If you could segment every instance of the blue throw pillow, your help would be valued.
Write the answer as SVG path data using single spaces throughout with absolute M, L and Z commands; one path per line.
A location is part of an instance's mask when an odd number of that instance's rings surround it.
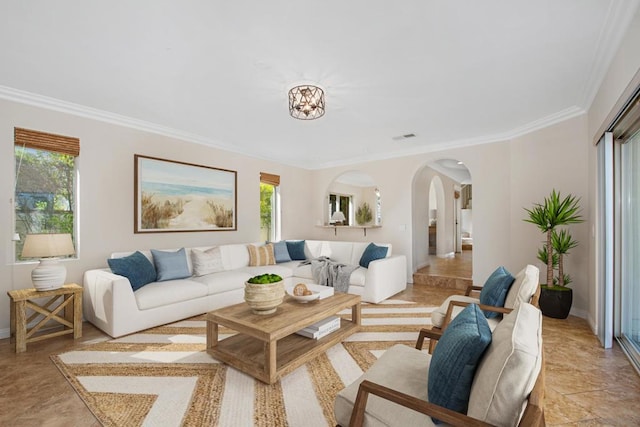
M 115 258 L 107 260 L 109 266 L 114 274 L 117 274 L 128 278 L 132 288 L 135 291 L 147 284 L 156 281 L 156 271 L 153 265 L 145 255 L 138 251 L 128 256 L 121 258 Z
M 477 304 L 470 304 L 459 314 L 454 318 L 444 331 L 433 353 L 429 369 L 428 386 L 428 401 L 433 403 L 464 414 L 467 412 L 472 383 L 478 363 L 491 341 L 492 335 L 486 319 Z M 433 422 L 440 423 L 435 418 Z
M 304 251 L 305 245 L 305 240 L 298 241 L 286 241 L 287 248 L 290 256 L 291 260 L 306 260 L 306 256 Z
M 482 288 L 479 298 L 481 304 L 499 307 L 504 307 L 506 296 L 515 279 L 505 268 L 501 266 L 494 271 L 489 277 Z M 493 318 L 498 316 L 501 314 L 494 312 L 486 311 L 484 315 L 488 318 Z
M 387 254 L 388 248 L 383 246 L 378 246 L 371 242 L 366 248 L 361 257 L 359 264 L 361 267 L 368 268 L 370 262 L 376 260 L 385 258 Z
M 157 281 L 163 281 L 186 278 L 191 276 L 187 263 L 186 252 L 184 248 L 180 249 L 180 250 L 173 252 L 162 251 L 153 249 L 151 250 L 157 273 Z
M 276 263 L 287 262 L 292 260 L 289 253 L 287 246 L 287 242 L 283 241 L 272 243 L 274 248 L 274 254 Z

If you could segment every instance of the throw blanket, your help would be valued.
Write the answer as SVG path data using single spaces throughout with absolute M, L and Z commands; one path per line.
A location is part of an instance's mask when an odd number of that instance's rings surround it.
M 326 257 L 321 257 L 316 259 L 304 261 L 299 265 L 311 264 L 312 275 L 317 284 L 334 287 L 335 290 L 345 293 L 348 291 L 350 274 L 359 267 L 358 266 L 342 264 L 331 260 Z

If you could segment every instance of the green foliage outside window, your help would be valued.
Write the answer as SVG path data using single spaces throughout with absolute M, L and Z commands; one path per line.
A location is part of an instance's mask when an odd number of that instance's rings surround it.
M 15 222 L 16 232 L 20 234 L 21 240 L 16 243 L 16 259 L 21 260 L 20 256 L 26 234 L 33 233 L 67 233 L 73 236 L 75 204 L 74 190 L 75 186 L 75 157 L 69 155 L 43 150 L 27 148 L 16 146 L 15 150 L 16 174 L 15 205 Z
M 260 210 L 261 232 L 264 241 L 271 240 L 272 220 L 274 185 L 267 184 L 260 182 Z

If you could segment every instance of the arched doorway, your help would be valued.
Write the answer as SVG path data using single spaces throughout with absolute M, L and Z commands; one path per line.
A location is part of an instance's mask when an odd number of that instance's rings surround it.
M 414 272 L 427 268 L 434 264 L 451 266 L 459 259 L 464 259 L 464 276 L 459 276 L 471 281 L 472 273 L 472 251 L 473 227 L 471 210 L 472 206 L 472 190 L 470 173 L 464 164 L 454 159 L 440 159 L 426 165 L 416 172 L 413 180 L 412 197 L 413 206 L 412 213 L 413 234 L 412 239 Z

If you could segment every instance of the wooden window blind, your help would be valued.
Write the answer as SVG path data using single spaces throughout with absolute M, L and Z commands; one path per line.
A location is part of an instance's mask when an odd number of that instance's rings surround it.
M 20 128 L 14 128 L 14 137 L 15 145 L 24 147 L 45 150 L 70 155 L 75 157 L 79 156 L 80 150 L 80 143 L 79 138 L 65 136 L 43 132 Z
M 261 172 L 260 175 L 260 182 L 267 184 L 269 184 L 275 186 L 279 186 L 280 184 L 280 176 L 278 175 Z

